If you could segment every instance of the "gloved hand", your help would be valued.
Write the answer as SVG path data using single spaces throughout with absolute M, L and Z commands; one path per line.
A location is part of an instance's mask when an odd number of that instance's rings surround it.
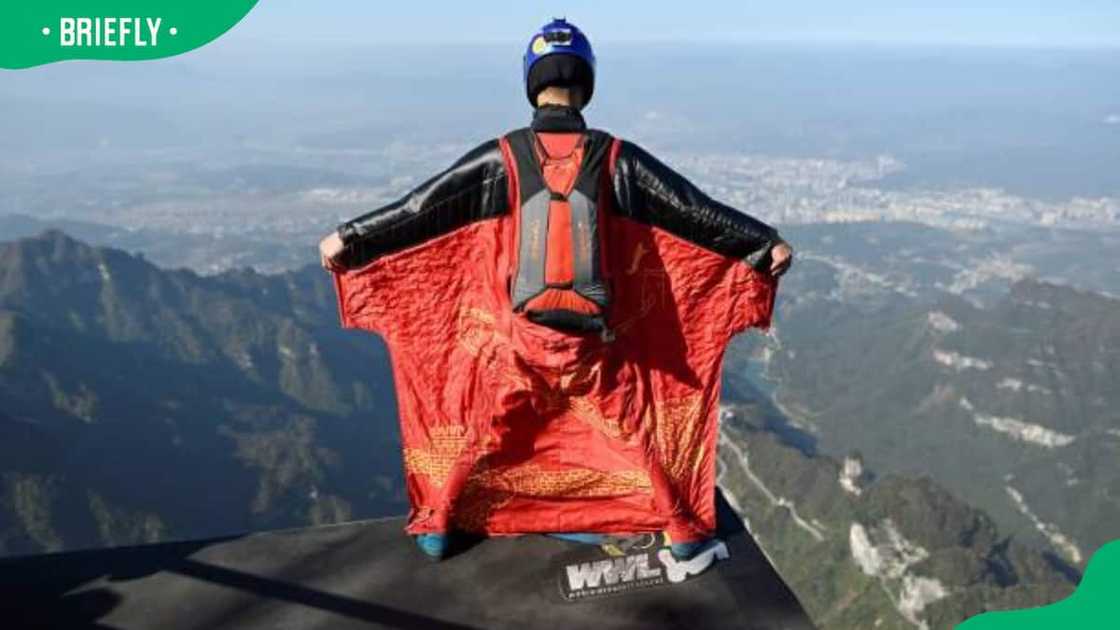
M 338 262 L 337 257 L 344 251 L 345 247 L 339 235 L 336 231 L 323 238 L 319 245 L 322 266 L 329 271 L 340 271 L 343 269 L 342 265 Z
M 785 273 L 792 264 L 793 250 L 791 246 L 784 241 L 780 241 L 771 248 L 770 256 L 771 260 L 770 272 L 774 277 L 778 277 Z

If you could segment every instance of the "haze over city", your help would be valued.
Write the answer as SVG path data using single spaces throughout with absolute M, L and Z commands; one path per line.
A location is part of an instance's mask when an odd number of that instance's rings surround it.
M 811 614 L 828 629 L 946 627 L 985 606 L 1051 602 L 1069 593 L 1094 550 L 1119 535 L 1120 392 L 1120 19 L 1117 2 L 939 4 L 802 2 L 767 8 L 740 3 L 569 3 L 479 5 L 264 0 L 226 36 L 185 56 L 143 63 L 66 62 L 3 75 L 0 91 L 0 425 L 10 469 L 0 470 L 0 555 L 189 538 L 246 530 L 331 523 L 406 512 L 391 375 L 384 346 L 372 335 L 340 330 L 331 279 L 318 265 L 317 241 L 343 221 L 399 198 L 468 149 L 529 121 L 520 60 L 529 33 L 552 16 L 566 15 L 592 36 L 598 59 L 596 96 L 585 112 L 588 122 L 649 149 L 716 198 L 776 226 L 795 248 L 795 264 L 782 281 L 773 330 L 736 339 L 726 357 L 718 482 Z M 158 476 L 177 492 L 156 492 L 140 481 Z M 180 496 L 214 497 L 203 510 Z M 144 383 L 122 389 L 119 377 Z

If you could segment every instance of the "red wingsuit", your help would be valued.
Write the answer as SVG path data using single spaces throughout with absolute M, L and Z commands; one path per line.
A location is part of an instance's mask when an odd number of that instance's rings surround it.
M 709 537 L 715 529 L 714 493 L 721 363 L 730 337 L 750 327 L 769 328 L 778 281 L 766 271 L 769 248 L 781 241 L 774 229 L 711 200 L 632 144 L 613 141 L 603 176 L 598 228 L 610 290 L 609 335 L 575 334 L 536 324 L 512 309 L 509 283 L 517 264 L 518 171 L 504 140 L 485 144 L 399 202 L 341 226 L 348 269 L 334 274 L 343 326 L 376 332 L 385 339 L 390 353 L 399 409 L 404 464 L 411 507 L 406 531 L 415 534 L 459 529 L 494 535 L 552 532 L 626 533 L 665 530 L 675 542 Z M 538 115 L 532 128 L 541 133 L 558 124 L 581 126 L 577 111 L 567 110 Z

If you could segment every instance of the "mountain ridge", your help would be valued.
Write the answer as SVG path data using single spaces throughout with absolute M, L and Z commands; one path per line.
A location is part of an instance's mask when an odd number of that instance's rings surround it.
M 9 465 L 0 474 L 0 554 L 31 553 L 76 547 L 129 544 L 352 520 L 406 509 L 387 356 L 380 341 L 368 334 L 339 329 L 333 287 L 321 269 L 311 267 L 272 276 L 241 269 L 207 277 L 183 270 L 166 271 L 117 250 L 91 247 L 55 231 L 0 247 L 0 437 L 0 458 Z M 768 554 L 822 628 L 936 627 L 986 608 L 1048 603 L 1072 589 L 1077 570 L 1000 534 L 991 519 L 930 481 L 879 473 L 854 456 L 841 462 L 816 452 L 806 433 L 775 423 L 782 412 L 746 375 L 745 362 L 772 355 L 763 336 L 749 335 L 734 342 L 725 371 L 723 431 L 719 456 L 720 483 Z
M 122 542 L 150 542 L 170 536 L 216 535 L 259 528 L 344 520 L 355 513 L 373 516 L 399 511 L 405 505 L 396 458 L 395 417 L 385 410 L 393 405 L 382 344 L 371 337 L 339 330 L 330 288 L 319 269 L 307 268 L 268 280 L 236 272 L 209 279 L 185 270 L 165 271 L 117 250 L 89 247 L 56 231 L 0 246 L 0 396 L 4 403 L 3 433 L 20 436 L 21 449 L 42 452 L 38 465 L 18 456 L 10 442 L 0 447 L 5 462 L 19 462 L 19 469 L 7 469 L 2 496 L 12 509 L 0 525 L 2 549 L 8 553 Z M 153 505 L 164 526 L 135 529 L 135 536 L 112 535 L 115 514 L 142 513 Z M 96 523 L 65 535 L 42 525 L 45 520 Z

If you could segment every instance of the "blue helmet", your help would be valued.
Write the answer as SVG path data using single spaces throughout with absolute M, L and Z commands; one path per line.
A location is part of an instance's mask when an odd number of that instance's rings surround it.
M 535 107 L 537 94 L 548 86 L 580 86 L 583 92 L 583 106 L 590 101 L 594 87 L 595 58 L 589 40 L 576 26 L 561 18 L 544 25 L 530 40 L 523 59 L 523 68 L 527 95 L 531 104 Z

